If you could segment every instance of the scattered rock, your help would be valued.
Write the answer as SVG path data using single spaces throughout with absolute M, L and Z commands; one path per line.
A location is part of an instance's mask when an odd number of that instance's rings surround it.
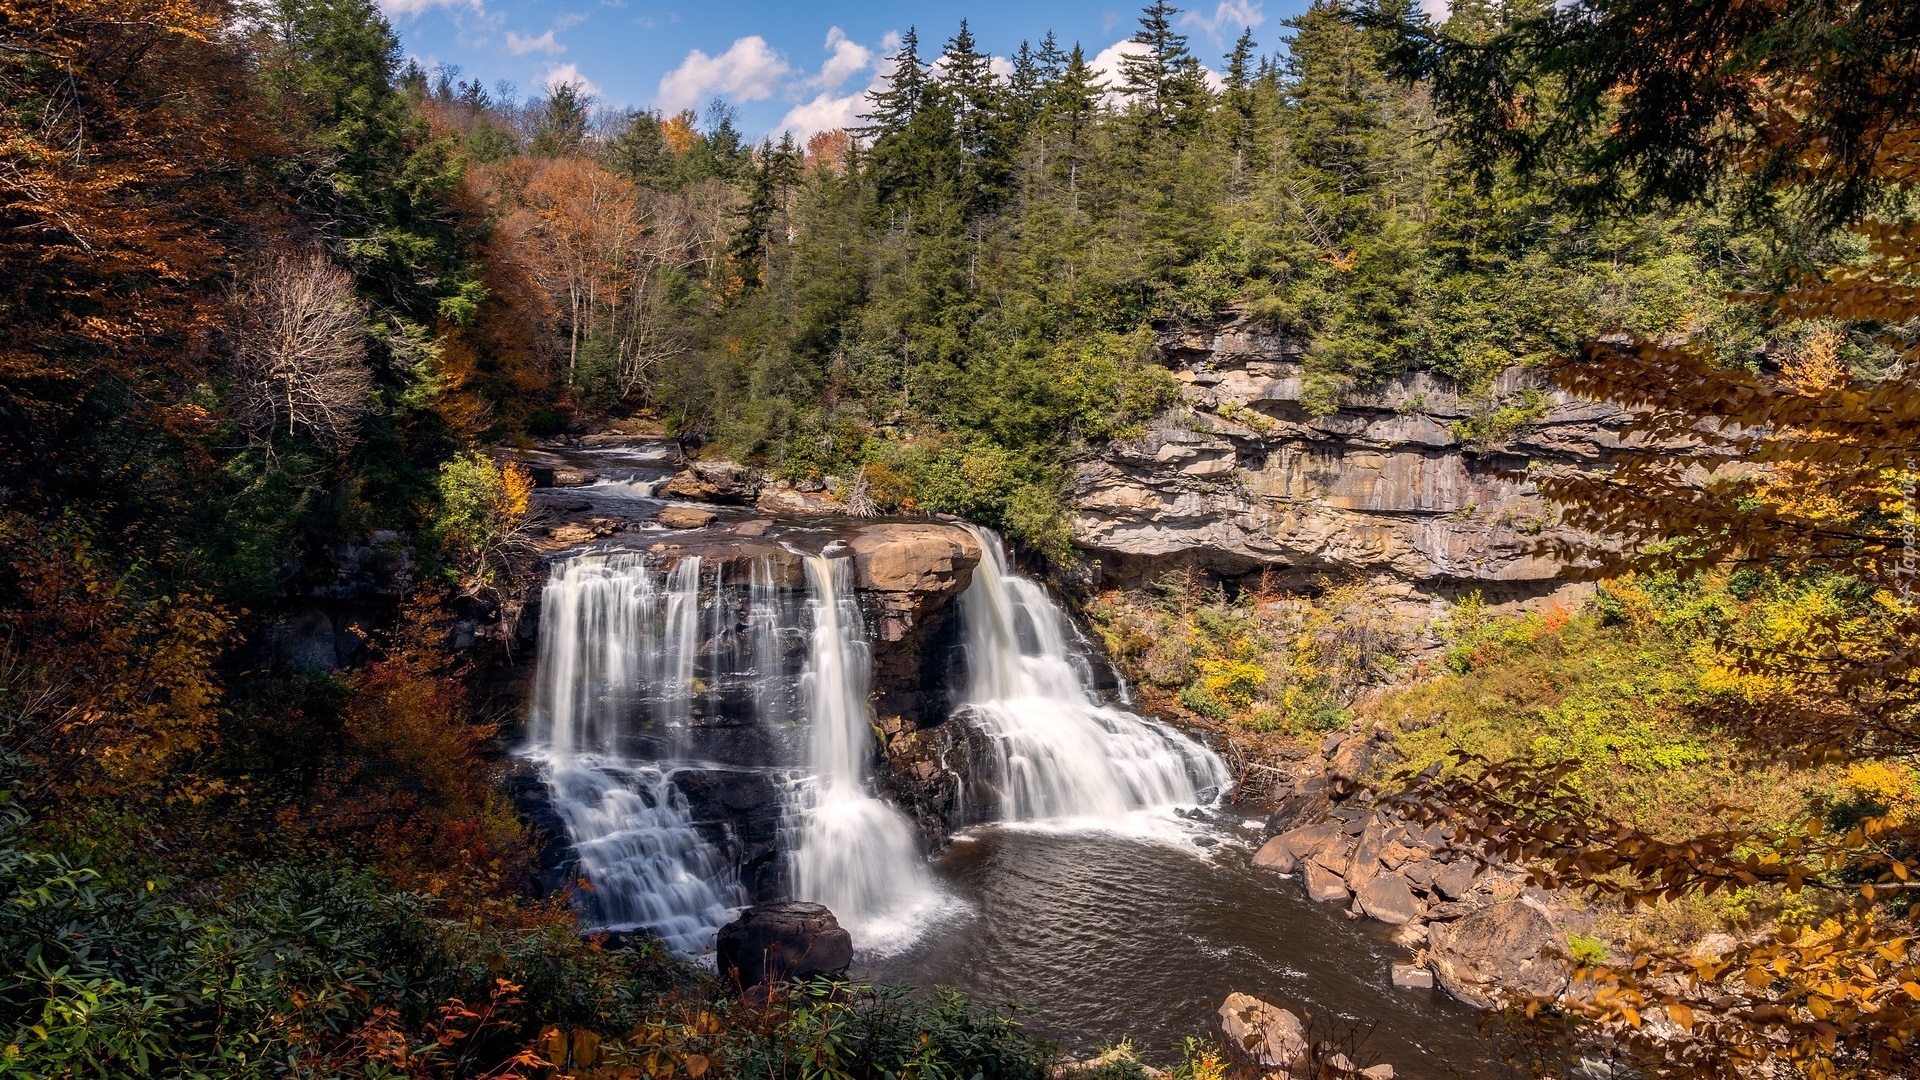
M 600 479 L 599 474 L 586 470 L 562 467 L 556 467 L 551 470 L 551 487 L 575 487 L 589 485 Z
M 1410 889 L 1405 878 L 1396 871 L 1383 871 L 1375 874 L 1357 887 L 1357 897 L 1364 912 L 1376 920 L 1393 925 L 1403 925 L 1418 917 L 1421 913 L 1420 906 Z
M 1345 879 L 1318 861 L 1310 861 L 1305 864 L 1304 875 L 1305 887 L 1310 898 L 1316 902 L 1326 902 L 1345 901 L 1349 894 Z
M 1366 1080 L 1393 1080 L 1395 1075 L 1394 1068 L 1390 1063 L 1381 1063 L 1359 1071 L 1358 1075 Z
M 1293 1013 L 1246 994 L 1231 993 L 1217 1012 L 1220 1024 L 1227 1043 L 1262 1068 L 1287 1068 L 1305 1058 L 1309 1048 L 1303 1023 Z
M 1081 1061 L 1065 1061 L 1054 1066 L 1049 1073 L 1051 1080 L 1060 1080 L 1084 1074 L 1101 1072 L 1111 1066 L 1124 1066 L 1130 1064 L 1136 1066 L 1141 1074 L 1151 1079 L 1166 1076 L 1164 1071 L 1140 1063 L 1128 1047 L 1123 1046 L 1111 1049 L 1093 1058 Z
M 1517 899 L 1482 908 L 1453 924 L 1433 927 L 1430 964 L 1443 990 L 1462 1001 L 1480 1008 L 1493 1008 L 1500 993 L 1547 999 L 1557 998 L 1568 986 L 1568 971 L 1559 937 L 1548 917 L 1533 906 Z
M 660 494 L 667 497 L 739 505 L 751 503 L 758 494 L 761 485 L 759 477 L 753 469 L 735 462 L 716 460 L 691 463 L 688 468 L 677 474 L 662 488 Z
M 1341 838 L 1340 824 L 1335 821 L 1293 829 L 1272 838 L 1255 855 L 1252 865 L 1282 873 L 1292 872 L 1299 860 L 1320 854 Z
M 712 524 L 717 516 L 714 512 L 696 507 L 674 505 L 670 505 L 661 509 L 657 517 L 659 524 L 671 529 L 700 529 Z
M 743 988 L 773 982 L 845 972 L 852 960 L 852 938 L 825 906 L 794 901 L 777 901 L 750 906 L 735 920 L 720 929 L 717 939 L 717 966 L 723 977 Z
M 804 516 L 817 516 L 843 514 L 848 512 L 846 505 L 823 493 L 805 493 L 793 488 L 782 485 L 765 487 L 759 494 L 754 504 L 760 512 Z
M 1457 901 L 1462 899 L 1471 891 L 1478 867 L 1471 859 L 1460 859 L 1447 865 L 1432 877 L 1432 888 L 1446 899 Z
M 1391 939 L 1395 944 L 1410 950 L 1418 949 L 1426 944 L 1429 938 L 1428 926 L 1423 922 L 1417 920 L 1406 924 L 1394 932 Z
M 1423 891 L 1431 887 L 1434 877 L 1442 870 L 1444 865 L 1429 858 L 1420 858 L 1408 862 L 1400 868 L 1401 872 L 1415 889 Z
M 1397 962 L 1392 965 L 1391 974 L 1392 983 L 1395 987 L 1407 989 L 1430 990 L 1435 984 L 1433 973 L 1426 969 L 1415 964 L 1403 962 Z
M 575 523 L 567 523 L 553 527 L 549 533 L 553 541 L 562 545 L 571 545 L 585 543 L 597 538 L 595 530 L 586 525 Z
M 1297 858 L 1288 845 L 1285 835 L 1274 837 L 1265 842 L 1252 858 L 1252 867 L 1265 869 L 1284 874 L 1293 872 L 1297 864 Z

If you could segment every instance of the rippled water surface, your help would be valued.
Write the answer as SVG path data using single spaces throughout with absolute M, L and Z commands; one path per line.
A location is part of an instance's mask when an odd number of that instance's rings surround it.
M 1337 1018 L 1378 1023 L 1365 1043 L 1365 1058 L 1393 1063 L 1399 1077 L 1497 1076 L 1489 1045 L 1476 1034 L 1476 1013 L 1436 993 L 1393 989 L 1389 967 L 1407 954 L 1388 940 L 1389 928 L 1310 903 L 1297 880 L 1251 869 L 1247 845 L 1231 842 L 1198 849 L 1191 835 L 1152 840 L 1118 835 L 986 828 L 956 843 L 935 864 L 936 875 L 967 909 L 929 932 L 907 953 L 861 961 L 866 976 L 879 981 L 955 986 L 980 1001 L 1018 1001 L 1030 1026 L 1076 1054 L 1092 1053 L 1127 1036 L 1149 1062 L 1171 1062 L 1183 1037 L 1209 1031 L 1221 1000 L 1237 989 L 1327 1023 Z

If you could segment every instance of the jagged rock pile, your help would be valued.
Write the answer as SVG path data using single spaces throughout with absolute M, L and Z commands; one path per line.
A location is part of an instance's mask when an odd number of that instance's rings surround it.
M 1325 743 L 1319 772 L 1308 762 L 1303 775 L 1284 788 L 1279 808 L 1269 822 L 1269 837 L 1253 856 L 1253 866 L 1278 873 L 1299 875 L 1311 900 L 1349 905 L 1347 913 L 1400 927 L 1394 940 L 1415 952 L 1415 962 L 1395 965 L 1394 984 L 1411 989 L 1441 988 L 1455 998 L 1479 1007 L 1491 1007 L 1504 998 L 1556 998 L 1567 989 L 1570 967 L 1564 926 L 1572 916 L 1544 891 L 1528 888 L 1522 867 L 1491 863 L 1456 840 L 1449 827 L 1411 823 L 1384 806 L 1374 805 L 1358 782 L 1385 747 L 1376 734 L 1336 734 Z

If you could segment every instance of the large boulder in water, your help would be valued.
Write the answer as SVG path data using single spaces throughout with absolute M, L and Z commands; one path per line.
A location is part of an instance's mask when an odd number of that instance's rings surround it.
M 843 974 L 852 961 L 851 935 L 839 925 L 831 911 L 822 905 L 793 901 L 777 901 L 748 907 L 738 918 L 720 929 L 717 939 L 717 966 L 722 978 L 743 988 L 818 975 Z
M 1265 1069 L 1288 1068 L 1306 1058 L 1309 1046 L 1304 1025 L 1295 1014 L 1252 996 L 1237 992 L 1229 995 L 1218 1011 L 1219 1022 L 1226 1042 L 1257 1065 Z

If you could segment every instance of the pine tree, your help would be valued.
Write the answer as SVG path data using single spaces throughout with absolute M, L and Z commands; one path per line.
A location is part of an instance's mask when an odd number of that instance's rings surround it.
M 562 82 L 551 87 L 538 115 L 531 151 L 537 157 L 562 157 L 578 152 L 585 140 L 592 97 L 580 92 L 573 84 Z
M 885 88 L 872 91 L 867 97 L 871 111 L 859 118 L 867 122 L 858 132 L 862 137 L 877 140 L 889 134 L 903 131 L 920 109 L 928 87 L 928 72 L 917 51 L 917 31 L 911 25 L 902 37 L 899 48 L 889 59 L 893 65 Z
M 1194 108 L 1207 94 L 1201 67 L 1188 49 L 1188 39 L 1174 30 L 1174 18 L 1181 10 L 1163 0 L 1158 0 L 1144 10 L 1139 20 L 1140 27 L 1129 41 L 1144 47 L 1144 51 L 1124 54 L 1121 59 L 1122 88 L 1148 125 L 1171 129 L 1180 127 L 1195 119 Z
M 658 116 L 650 111 L 634 110 L 627 113 L 624 126 L 606 145 L 602 158 L 607 167 L 644 187 L 665 187 L 672 173 L 673 156 Z

